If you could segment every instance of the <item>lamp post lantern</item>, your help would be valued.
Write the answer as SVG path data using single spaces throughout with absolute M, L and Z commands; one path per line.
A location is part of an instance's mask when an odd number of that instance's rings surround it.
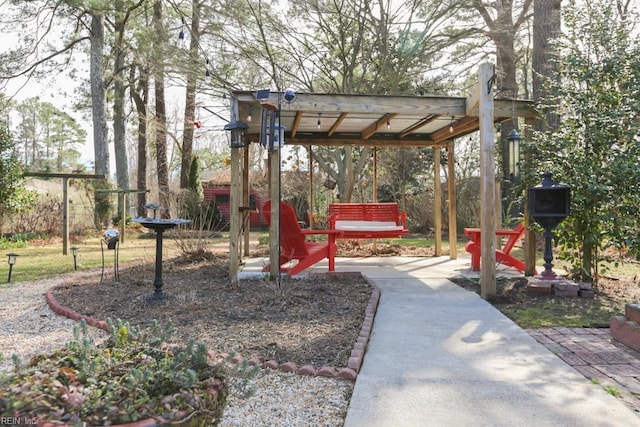
M 8 255 L 7 253 L 8 259 L 9 269 L 7 283 L 11 282 L 12 272 L 13 267 L 16 263 L 18 255 L 20 254 L 13 253 L 9 253 Z
M 545 271 L 537 277 L 544 279 L 553 280 L 557 278 L 556 273 L 552 271 L 553 264 L 552 243 L 553 231 L 570 213 L 571 189 L 568 185 L 556 183 L 553 179 L 551 172 L 545 172 L 541 183 L 528 189 L 528 197 L 529 211 L 533 219 L 544 228 L 545 247 L 544 254 L 545 266 Z
M 245 123 L 240 121 L 232 121 L 224 126 L 224 130 L 229 132 L 227 134 L 230 148 L 244 148 L 246 141 L 246 136 L 247 130 L 249 126 Z

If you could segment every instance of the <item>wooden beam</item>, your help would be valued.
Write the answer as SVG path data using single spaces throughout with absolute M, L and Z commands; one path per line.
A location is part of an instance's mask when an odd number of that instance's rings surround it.
M 373 170 L 372 185 L 372 200 L 373 204 L 378 202 L 377 191 L 377 185 L 378 187 L 377 178 L 377 147 L 373 147 L 372 157 L 372 161 L 373 165 L 372 166 Z
M 532 224 L 533 219 L 529 210 L 529 206 L 528 201 L 524 203 L 524 222 L 526 230 L 524 240 L 523 249 L 524 247 L 525 276 L 531 276 L 535 275 L 536 253 L 536 234 L 528 227 Z M 533 129 L 535 121 L 534 119 L 525 119 L 525 140 L 530 140 L 531 136 L 531 129 Z M 524 165 L 526 166 L 531 164 L 531 155 L 529 150 L 527 150 L 524 160 Z
M 243 196 L 243 202 L 242 206 L 247 207 L 250 205 L 249 168 L 249 156 L 250 144 L 246 144 L 243 150 L 242 186 Z M 249 246 L 250 244 L 251 212 L 247 210 L 242 210 L 242 234 L 244 241 L 243 254 L 249 258 L 250 250 Z M 256 208 L 260 210 L 260 207 Z
M 362 140 L 367 140 L 382 127 L 387 125 L 391 119 L 397 115 L 397 113 L 386 113 L 377 120 L 362 131 L 360 136 Z
M 309 229 L 313 229 L 314 223 L 313 219 L 314 209 L 314 186 L 313 163 L 313 149 L 310 145 L 308 148 L 308 160 L 309 182 L 309 193 L 308 200 L 309 212 L 308 223 L 307 225 Z
M 435 147 L 433 152 L 434 156 L 434 202 L 433 206 L 434 214 L 434 228 L 435 240 L 434 244 L 435 256 L 441 256 L 442 238 L 442 193 L 441 170 L 441 147 Z
M 269 247 L 270 269 L 270 278 L 280 281 L 280 215 L 280 169 L 281 153 L 279 148 L 275 148 L 270 152 L 269 172 L 270 190 L 271 210 L 270 214 L 271 218 L 269 229 Z
M 439 117 L 441 116 L 439 115 L 434 114 L 426 117 L 413 124 L 413 125 L 403 130 L 400 134 L 400 138 L 404 138 L 408 135 L 412 133 L 430 123 Z
M 466 103 L 465 114 L 468 116 L 479 116 L 480 92 L 480 85 L 475 85 L 470 94 L 466 99 Z
M 291 137 L 295 137 L 295 136 L 297 132 L 304 113 L 301 111 L 297 111 L 294 119 L 291 131 Z
M 229 245 L 229 271 L 231 286 L 238 286 L 238 276 L 240 261 L 239 247 L 241 222 L 240 207 L 242 200 L 242 185 L 240 148 L 232 147 L 230 155 L 230 182 L 230 206 Z M 239 107 L 237 98 L 232 96 L 230 116 L 231 121 L 237 120 L 239 113 Z
M 481 243 L 481 296 L 486 299 L 490 299 L 496 296 L 495 231 L 494 198 L 495 192 L 495 144 L 493 120 L 493 94 L 489 83 L 494 77 L 494 64 L 485 63 L 480 66 L 478 77 L 478 83 L 480 94 L 479 116 L 480 138 L 480 182 L 481 204 L 481 232 L 483 237 Z
M 449 126 L 443 128 L 431 134 L 431 140 L 438 142 L 447 141 L 464 135 L 465 134 L 476 131 L 478 128 L 478 117 L 463 117 L 463 118 L 456 120 Z M 449 142 L 444 142 L 445 147 Z
M 437 142 L 427 139 L 420 140 L 418 139 L 384 139 L 373 137 L 366 140 L 359 139 L 359 135 L 357 138 L 323 138 L 319 136 L 301 138 L 299 134 L 297 138 L 288 138 L 286 141 L 288 145 L 317 146 L 345 146 L 347 145 L 363 147 L 371 147 L 375 146 L 384 147 L 446 147 L 447 141 L 445 140 Z
M 328 137 L 332 135 L 336 132 L 340 125 L 345 119 L 348 115 L 348 113 L 343 112 L 333 124 L 330 128 L 328 133 Z
M 37 172 L 26 172 L 22 175 L 26 177 L 29 176 L 33 177 L 54 178 L 67 178 L 90 179 L 105 179 L 105 174 L 93 174 L 71 173 L 59 173 Z
M 230 262 L 229 267 L 231 285 L 238 286 L 238 274 L 240 262 L 239 244 L 240 240 L 240 230 L 241 222 L 239 209 L 242 196 L 240 157 L 240 148 L 231 148 L 231 152 L 230 156 L 231 162 L 230 214 L 229 243 L 229 258 Z
M 447 146 L 447 166 L 448 210 L 448 223 L 450 255 L 450 259 L 454 260 L 457 259 L 457 206 L 456 202 L 457 198 L 456 194 L 455 171 L 455 143 L 452 139 Z
M 410 114 L 424 116 L 434 114 L 464 116 L 466 109 L 466 97 L 414 96 L 361 95 L 297 93 L 294 105 L 296 110 L 318 113 L 372 113 L 382 115 L 389 113 Z M 235 92 L 240 103 L 256 103 L 254 92 Z M 283 93 L 271 92 L 270 97 L 263 105 L 269 104 L 277 107 L 278 101 Z

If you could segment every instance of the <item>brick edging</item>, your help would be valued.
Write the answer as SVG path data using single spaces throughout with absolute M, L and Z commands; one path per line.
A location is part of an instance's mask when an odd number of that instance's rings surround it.
M 337 369 L 330 366 L 324 366 L 317 369 L 312 365 L 304 365 L 299 367 L 293 362 L 287 362 L 279 363 L 275 360 L 261 361 L 249 358 L 248 363 L 253 366 L 259 365 L 263 369 L 269 369 L 295 373 L 301 375 L 328 377 L 355 381 L 361 368 L 373 325 L 374 320 L 381 293 L 379 288 L 365 276 L 361 276 L 372 286 L 373 290 L 368 304 L 366 308 L 363 323 L 358 337 L 355 342 L 346 367 Z M 64 306 L 58 302 L 53 294 L 55 290 L 63 286 L 58 285 L 47 290 L 45 297 L 47 303 L 53 312 L 73 320 L 83 320 L 91 326 L 104 330 L 109 332 L 109 326 L 106 321 L 97 319 L 91 316 L 81 314 L 70 308 Z M 235 363 L 240 363 L 245 359 L 241 356 L 209 350 L 209 357 L 216 359 L 228 359 Z M 333 271 L 332 276 L 337 275 Z

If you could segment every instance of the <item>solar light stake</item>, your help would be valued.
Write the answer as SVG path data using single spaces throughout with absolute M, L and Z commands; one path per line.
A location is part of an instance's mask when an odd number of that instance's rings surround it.
M 10 283 L 11 281 L 13 265 L 15 265 L 17 258 L 19 255 L 15 253 L 9 253 L 8 255 L 7 253 L 8 259 L 9 269 L 7 283 Z
M 69 248 L 71 249 L 74 260 L 74 270 L 77 270 L 77 261 L 78 247 L 73 246 L 73 247 Z

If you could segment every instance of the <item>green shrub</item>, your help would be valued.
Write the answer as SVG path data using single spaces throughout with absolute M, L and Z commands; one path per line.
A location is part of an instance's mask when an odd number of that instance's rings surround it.
M 221 419 L 228 392 L 228 385 L 222 365 L 209 363 L 206 346 L 191 341 L 185 346 L 168 344 L 173 328 L 161 328 L 156 322 L 150 330 L 143 332 L 123 322 L 110 322 L 110 336 L 103 345 L 97 345 L 88 333 L 86 323 L 81 322 L 81 326 L 74 329 L 75 340 L 51 355 L 35 357 L 24 367 L 16 357 L 14 372 L 0 376 L 0 414 L 17 418 L 44 421 L 58 421 L 73 425 L 105 425 L 127 423 L 155 417 L 171 422 L 190 416 L 198 421 L 197 425 L 217 425 Z

